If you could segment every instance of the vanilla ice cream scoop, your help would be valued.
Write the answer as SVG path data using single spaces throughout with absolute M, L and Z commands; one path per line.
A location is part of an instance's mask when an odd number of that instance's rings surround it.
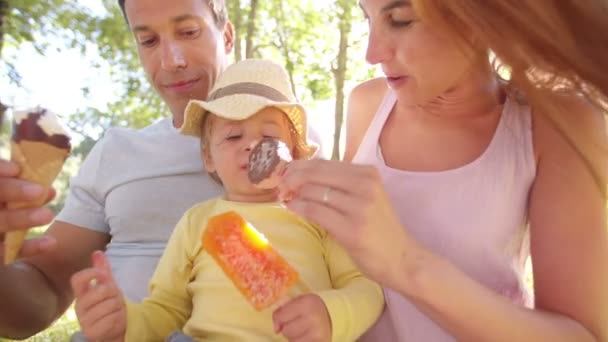
M 36 108 L 31 110 L 17 111 L 14 112 L 14 127 L 12 136 L 12 140 L 19 143 L 21 140 L 34 141 L 46 143 L 61 149 L 71 149 L 70 138 L 67 129 L 64 127 L 56 114 L 48 110 L 41 108 Z

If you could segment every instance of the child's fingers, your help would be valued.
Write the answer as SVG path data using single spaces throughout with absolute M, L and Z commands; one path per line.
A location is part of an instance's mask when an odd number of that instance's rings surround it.
M 110 279 L 113 279 L 112 272 L 107 256 L 101 251 L 95 251 L 92 255 L 92 259 L 93 267 L 103 270 L 107 273 Z
M 98 284 L 92 288 L 83 296 L 78 300 L 76 304 L 79 310 L 84 313 L 89 311 L 93 309 L 93 307 L 111 298 L 117 297 L 122 299 L 121 293 L 116 286 L 112 283 L 101 283 L 103 284 Z
M 93 280 L 96 280 L 93 282 L 98 283 L 99 279 L 103 278 L 103 273 L 99 269 L 93 268 L 88 268 L 78 272 L 71 277 L 71 283 L 74 294 L 76 298 L 83 297 L 90 288 Z
M 325 341 L 331 338 L 331 327 L 330 318 L 324 303 L 318 295 L 314 294 L 304 294 L 293 299 L 278 309 L 273 314 L 273 319 L 276 332 L 280 332 L 290 341 Z
M 126 325 L 125 321 L 126 319 L 124 311 L 122 310 L 105 316 L 97 321 L 87 329 L 82 331 L 89 341 L 107 340 L 116 338 L 124 334 L 124 330 Z
M 86 314 L 81 317 L 80 320 L 81 325 L 89 326 L 93 326 L 97 322 L 101 320 L 105 317 L 120 311 L 124 309 L 124 305 L 122 297 L 118 296 L 113 296 L 115 297 L 110 297 L 100 302 L 86 310 Z
M 91 258 L 93 267 L 96 268 L 101 269 L 105 269 L 105 254 L 101 251 L 97 250 L 92 253 L 92 254 Z
M 93 267 L 78 272 L 72 276 L 71 281 L 72 288 L 76 297 L 77 298 L 81 297 L 90 289 L 98 285 L 105 283 L 114 283 L 113 277 L 106 257 L 104 253 L 100 251 L 95 251 L 92 255 L 92 261 Z
M 303 316 L 298 316 L 298 317 L 282 325 L 281 333 L 290 341 L 294 341 L 302 339 L 306 336 L 311 327 L 308 322 Z
M 282 332 L 284 326 L 290 322 L 299 318 L 302 314 L 301 306 L 298 300 L 296 299 L 290 301 L 283 305 L 273 312 L 273 319 L 275 332 Z

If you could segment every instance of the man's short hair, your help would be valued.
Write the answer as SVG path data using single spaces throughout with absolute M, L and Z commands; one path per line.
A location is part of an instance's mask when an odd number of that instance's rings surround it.
M 207 4 L 211 10 L 213 15 L 214 20 L 218 28 L 223 28 L 224 24 L 227 22 L 228 18 L 226 4 L 226 0 L 204 0 Z M 128 23 L 128 19 L 125 10 L 125 0 L 118 0 L 118 3 L 122 11 L 124 17 Z

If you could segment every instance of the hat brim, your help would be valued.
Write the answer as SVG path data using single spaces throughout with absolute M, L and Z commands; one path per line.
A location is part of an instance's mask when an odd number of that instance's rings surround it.
M 307 127 L 306 112 L 303 106 L 297 103 L 281 102 L 275 102 L 259 96 L 247 94 L 236 94 L 224 97 L 210 101 L 190 100 L 185 110 L 183 126 L 180 129 L 180 133 L 186 135 L 201 137 L 202 133 L 202 125 L 209 112 L 225 119 L 239 121 L 248 119 L 263 109 L 269 107 L 275 107 L 282 111 L 290 121 L 295 131 L 296 135 L 295 148 L 298 150 L 299 158 L 306 159 L 311 158 L 316 152 L 319 147 L 314 144 L 309 143 L 307 139 Z

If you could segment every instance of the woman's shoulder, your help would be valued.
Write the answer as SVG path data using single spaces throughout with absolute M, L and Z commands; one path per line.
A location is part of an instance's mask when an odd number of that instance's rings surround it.
M 540 108 L 532 108 L 532 114 L 535 139 L 535 144 L 550 146 L 554 144 L 544 142 L 553 139 L 567 139 L 571 135 L 603 140 L 606 133 L 606 127 L 603 113 L 599 108 L 583 97 L 569 94 L 554 93 L 549 95 L 552 99 L 546 102 L 551 105 Z
M 371 101 L 377 101 L 379 105 L 379 103 L 387 92 L 388 88 L 385 78 L 379 77 L 361 83 L 354 87 L 350 94 L 351 101 L 355 101 L 363 103 L 367 103 Z
M 606 125 L 604 115 L 600 109 L 582 96 L 555 93 L 551 95 L 550 105 L 542 108 L 532 108 L 533 133 L 534 147 L 537 160 L 544 158 L 563 165 L 572 163 L 573 159 L 582 158 L 591 164 L 594 169 L 603 171 L 606 167 L 604 157 L 608 146 L 606 136 Z
M 377 111 L 388 91 L 388 87 L 385 78 L 376 78 L 364 82 L 354 87 L 350 94 L 348 106 L 348 110 L 346 120 L 346 148 L 344 158 L 346 160 L 352 159 L 362 140 Z

